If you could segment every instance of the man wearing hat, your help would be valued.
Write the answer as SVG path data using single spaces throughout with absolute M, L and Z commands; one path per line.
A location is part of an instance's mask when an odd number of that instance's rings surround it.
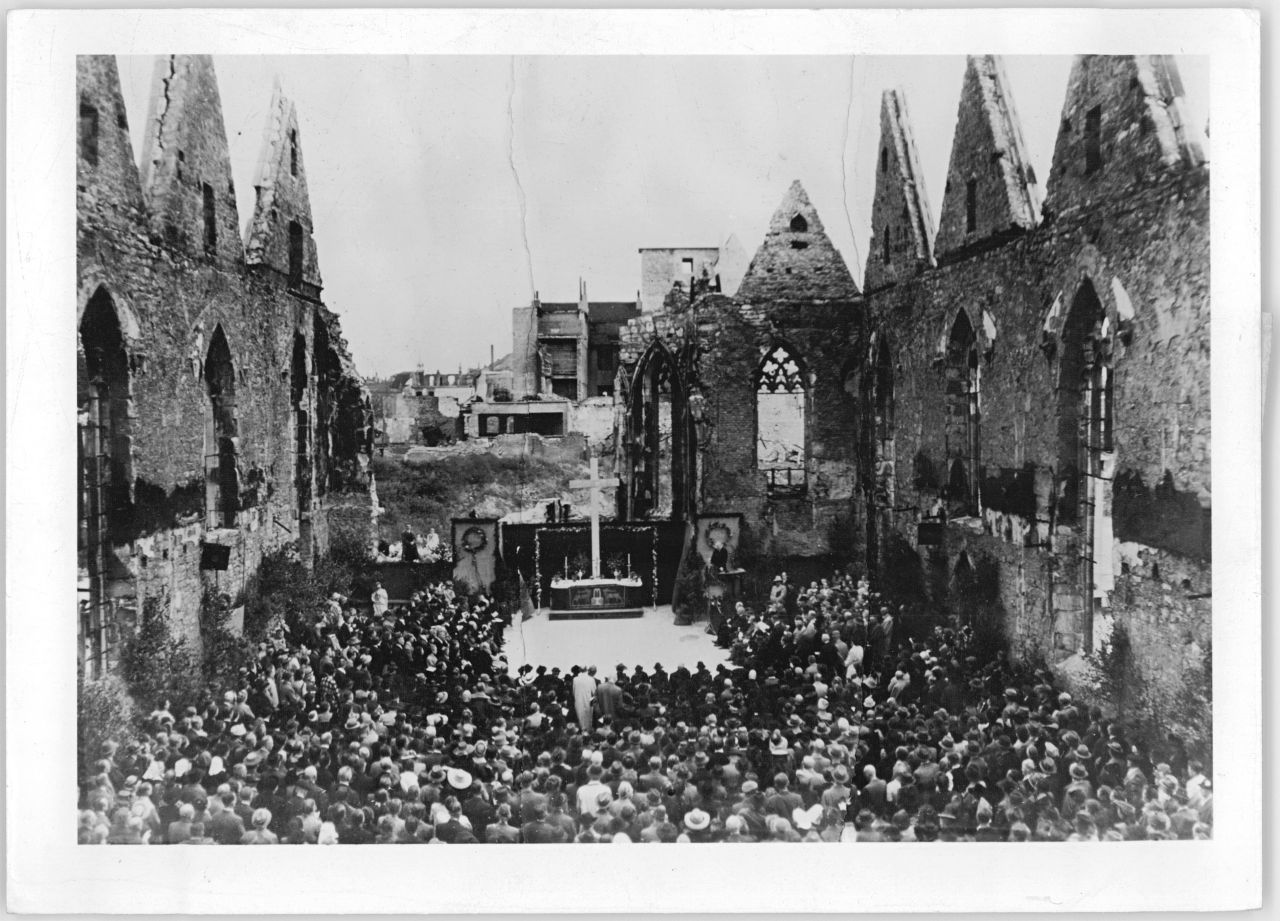
M 685 814 L 683 823 L 685 828 L 685 833 L 691 843 L 705 843 L 712 840 L 710 831 L 711 817 L 708 813 L 698 808 L 694 808 Z

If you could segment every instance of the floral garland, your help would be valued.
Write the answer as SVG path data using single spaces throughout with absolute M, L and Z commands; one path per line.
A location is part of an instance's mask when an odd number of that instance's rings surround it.
M 651 599 L 653 607 L 658 606 L 656 602 L 659 570 L 656 528 L 650 525 L 614 525 L 601 526 L 601 532 L 607 529 L 629 533 L 649 533 L 651 540 L 653 571 L 651 589 Z M 543 529 L 535 529 L 535 599 L 537 607 L 541 610 L 541 536 Z M 590 525 L 558 526 L 555 531 L 560 532 L 581 533 L 590 531 Z
M 541 568 L 541 550 L 540 531 L 535 529 L 535 589 L 536 605 L 538 609 L 541 609 L 541 580 L 540 576 Z
M 656 600 L 658 583 L 658 555 L 656 537 L 656 530 L 653 528 L 649 528 L 651 539 L 653 571 L 653 575 L 651 587 L 651 600 L 653 608 L 656 610 L 657 604 Z

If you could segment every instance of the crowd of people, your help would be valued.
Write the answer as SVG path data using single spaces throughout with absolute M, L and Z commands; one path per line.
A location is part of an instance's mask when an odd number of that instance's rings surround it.
M 894 615 L 867 583 L 843 576 L 799 588 L 781 576 L 757 613 L 740 603 L 721 626 L 732 660 L 713 669 L 619 664 L 614 672 L 522 666 L 512 673 L 500 647 L 509 615 L 487 598 L 462 598 L 443 585 L 415 594 L 409 603 L 362 614 L 337 595 L 313 626 L 260 644 L 255 660 L 202 705 L 151 712 L 146 735 L 106 746 L 80 786 L 79 839 L 82 843 L 157 844 L 579 843 L 1173 840 L 1211 836 L 1212 781 L 1173 737 L 1154 752 L 1127 735 L 1124 727 L 1055 687 L 1049 674 L 981 660 L 966 627 L 937 627 L 928 636 L 902 637 Z

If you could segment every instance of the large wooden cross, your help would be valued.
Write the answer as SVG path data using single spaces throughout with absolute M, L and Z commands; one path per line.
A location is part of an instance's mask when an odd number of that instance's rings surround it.
M 590 477 L 584 480 L 580 479 L 570 481 L 569 485 L 571 489 L 589 488 L 591 492 L 590 502 L 591 516 L 592 579 L 601 579 L 601 571 L 599 516 L 600 493 L 602 487 L 615 487 L 619 485 L 619 481 L 616 477 L 600 478 L 598 468 L 598 457 L 592 456 L 590 460 Z

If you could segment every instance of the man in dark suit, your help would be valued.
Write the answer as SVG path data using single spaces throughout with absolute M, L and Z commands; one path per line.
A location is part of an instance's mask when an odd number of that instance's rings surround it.
M 208 835 L 220 844 L 238 844 L 245 833 L 245 827 L 240 817 L 235 810 L 236 796 L 231 791 L 221 794 L 222 809 L 207 823 L 206 831 Z
M 521 825 L 521 840 L 525 843 L 565 843 L 568 839 L 564 830 L 560 827 L 547 821 L 548 810 L 545 803 L 534 806 L 534 820 Z

